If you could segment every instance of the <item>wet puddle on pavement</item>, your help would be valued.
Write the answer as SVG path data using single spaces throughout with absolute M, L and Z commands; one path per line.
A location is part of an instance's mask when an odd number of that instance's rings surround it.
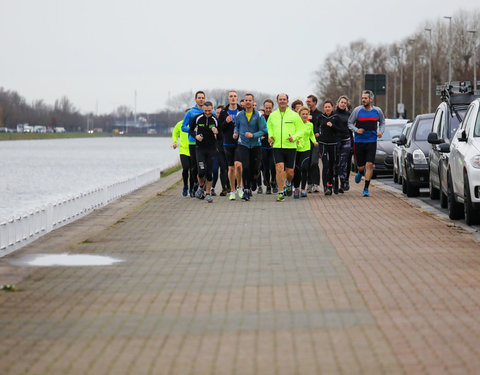
M 70 254 L 65 253 L 61 254 L 31 254 L 11 261 L 10 263 L 19 266 L 47 267 L 60 266 L 72 267 L 85 266 L 107 266 L 122 262 L 123 260 L 116 258 L 105 256 L 86 254 Z

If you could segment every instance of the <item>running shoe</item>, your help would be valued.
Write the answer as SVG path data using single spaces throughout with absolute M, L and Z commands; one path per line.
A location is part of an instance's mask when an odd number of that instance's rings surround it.
M 267 186 L 266 189 L 266 193 L 267 195 L 271 195 L 272 193 L 272 188 L 269 186 Z
M 186 186 L 183 187 L 182 196 L 185 197 L 188 195 L 188 187 Z
M 193 188 L 189 190 L 189 195 L 192 199 L 193 198 L 195 194 Z
M 272 192 L 275 194 L 279 193 L 278 192 L 278 186 L 276 182 L 274 184 L 273 182 L 272 188 Z
M 325 190 L 325 195 L 327 196 L 332 195 L 332 190 L 330 186 L 328 186 Z
M 344 191 L 348 191 L 350 188 L 348 181 L 347 183 L 346 181 L 343 187 L 343 189 Z
M 226 196 L 228 194 L 228 190 L 224 189 L 222 189 L 221 193 L 218 195 L 222 196 Z
M 355 183 L 358 183 L 356 184 L 360 183 L 363 174 L 361 172 L 357 172 L 357 174 L 355 176 Z
M 242 199 L 244 194 L 244 192 L 242 188 L 240 186 L 238 189 L 237 187 L 237 192 L 240 199 Z
M 263 194 L 263 190 L 262 186 L 258 186 L 258 189 L 257 194 Z
M 298 188 L 295 188 L 294 191 L 294 199 L 299 199 L 300 197 L 300 192 Z
M 368 197 L 370 196 L 369 191 L 369 190 L 365 188 L 363 191 L 363 195 L 364 197 Z
M 210 195 L 212 196 L 216 196 L 215 190 L 212 186 Z
M 243 192 L 243 196 L 241 198 L 246 201 L 249 201 L 251 196 L 251 191 L 249 189 L 245 189 Z
M 213 201 L 212 197 L 210 196 L 212 195 L 206 195 L 205 200 L 207 203 L 212 203 Z
M 286 188 L 286 194 L 287 196 L 291 196 L 292 194 L 292 187 L 291 185 L 287 185 Z
M 301 197 L 303 198 L 307 197 L 307 191 L 306 193 L 305 189 L 302 189 L 301 193 Z
M 283 192 L 279 193 L 277 197 L 277 201 L 282 202 L 285 200 L 285 197 Z
M 338 190 L 338 193 L 343 194 L 344 192 L 344 190 L 341 186 Z
M 312 193 L 313 191 L 313 185 L 309 184 L 307 188 L 307 193 Z
M 231 192 L 229 194 L 229 200 L 236 200 L 236 195 L 235 191 Z
M 198 188 L 195 194 L 195 197 L 199 199 L 203 199 L 205 198 L 205 194 L 203 189 L 202 188 Z

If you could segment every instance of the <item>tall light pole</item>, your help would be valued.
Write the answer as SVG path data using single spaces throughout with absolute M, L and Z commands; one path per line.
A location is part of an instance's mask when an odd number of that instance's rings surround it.
M 472 34 L 474 41 L 473 61 L 474 69 L 473 87 L 475 91 L 477 88 L 477 77 L 476 73 L 477 65 L 476 61 L 477 49 L 477 45 L 476 30 L 468 30 L 469 33 L 473 33 Z
M 424 67 L 426 60 L 427 62 L 427 57 L 423 55 L 419 55 L 418 57 L 421 63 L 421 88 L 420 93 L 421 91 L 420 100 L 420 113 L 425 113 L 424 110 Z
M 452 80 L 452 66 L 451 62 L 452 58 L 452 30 L 451 25 L 452 17 L 450 16 L 445 16 L 442 18 L 450 20 L 449 21 L 449 34 L 448 53 L 448 82 L 450 83 Z
M 400 103 L 403 103 L 403 54 L 404 48 L 399 48 L 400 53 L 401 51 L 400 60 L 401 60 L 400 63 Z
M 428 113 L 431 113 L 431 93 L 432 89 L 431 85 L 432 65 L 432 29 L 430 28 L 425 28 L 425 31 L 429 33 L 429 45 L 428 49 L 429 53 L 428 60 L 429 75 L 428 82 Z
M 412 75 L 413 73 L 412 80 L 412 121 L 415 117 L 415 85 L 416 65 L 416 39 L 409 39 L 409 40 L 413 45 L 413 70 Z

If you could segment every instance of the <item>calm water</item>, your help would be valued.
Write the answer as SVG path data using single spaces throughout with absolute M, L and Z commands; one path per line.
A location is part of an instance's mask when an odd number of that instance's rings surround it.
M 52 203 L 62 198 L 134 176 L 158 167 L 165 169 L 178 161 L 178 151 L 171 148 L 171 138 L 133 138 L 60 139 L 44 140 L 7 141 L 0 142 L 0 218 L 9 218 L 48 203 Z

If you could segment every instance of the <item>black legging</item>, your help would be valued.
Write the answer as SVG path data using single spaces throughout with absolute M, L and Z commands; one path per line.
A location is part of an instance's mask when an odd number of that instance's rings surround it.
M 196 149 L 196 145 L 194 144 L 190 144 L 189 146 L 190 156 L 191 160 L 189 161 L 191 162 L 190 167 L 191 178 L 194 182 L 194 184 L 198 182 L 197 179 L 197 166 Z
M 297 188 L 301 185 L 301 189 L 304 190 L 306 186 L 307 182 L 308 174 L 310 167 L 311 150 L 301 152 L 296 152 L 296 159 L 294 175 L 294 187 Z
M 273 156 L 273 148 L 262 148 L 262 164 L 263 178 L 263 182 L 266 187 L 270 187 L 275 181 L 276 177 L 276 173 L 275 164 Z
M 308 181 L 309 185 L 319 185 L 320 183 L 319 159 L 319 146 L 315 147 L 312 142 L 311 144 L 311 148 L 312 154 L 310 160 L 310 164 L 308 176 Z
M 244 189 L 250 189 L 255 184 L 256 186 L 256 180 L 258 177 L 261 160 L 261 147 L 257 147 L 249 148 L 242 145 L 237 145 L 240 157 L 242 164 L 242 176 L 244 187 Z
M 336 143 L 330 144 L 326 144 L 320 143 L 320 155 L 322 159 L 323 168 L 322 169 L 322 182 L 325 189 L 328 185 L 333 186 L 334 167 L 335 169 L 336 153 L 337 147 Z
M 191 160 L 190 156 L 182 154 L 180 154 L 180 159 L 182 167 L 182 175 L 184 186 L 189 186 L 190 189 L 193 189 L 193 186 L 195 182 L 193 178 L 191 176 Z M 188 184 L 188 179 L 190 173 L 190 184 Z

